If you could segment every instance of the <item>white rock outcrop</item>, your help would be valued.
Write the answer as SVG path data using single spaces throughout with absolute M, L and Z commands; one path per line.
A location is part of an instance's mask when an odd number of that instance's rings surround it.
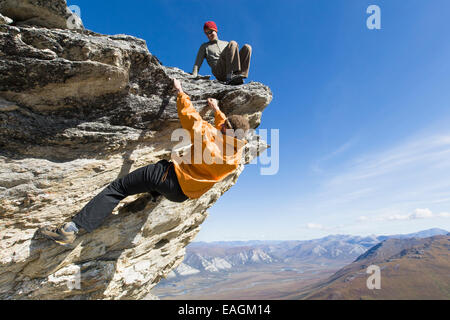
M 36 26 L 49 28 L 70 29 L 84 29 L 84 27 L 80 16 L 71 11 L 67 6 L 66 0 L 1 0 L 0 3 L 0 13 L 9 17 L 19 26 Z

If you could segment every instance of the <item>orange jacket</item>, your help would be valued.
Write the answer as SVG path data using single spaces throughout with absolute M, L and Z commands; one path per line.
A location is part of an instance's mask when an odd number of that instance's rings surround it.
M 215 117 L 215 127 L 203 119 L 193 106 L 189 96 L 184 93 L 179 93 L 177 99 L 177 104 L 178 114 L 182 127 L 189 132 L 192 144 L 187 155 L 181 157 L 172 157 L 176 174 L 182 190 L 186 196 L 192 199 L 199 198 L 213 186 L 217 182 L 221 181 L 237 169 L 241 161 L 243 148 L 247 142 L 233 137 L 223 135 L 220 131 L 221 126 L 226 122 L 226 116 L 220 111 L 216 112 Z

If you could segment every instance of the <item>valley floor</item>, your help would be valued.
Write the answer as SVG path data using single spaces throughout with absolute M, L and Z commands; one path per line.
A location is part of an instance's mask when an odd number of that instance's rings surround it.
M 346 264 L 342 263 L 333 265 L 297 263 L 275 263 L 263 265 L 250 266 L 228 272 L 209 273 L 205 272 L 189 276 L 162 280 L 151 292 L 162 300 L 240 300 L 263 299 L 273 300 L 282 299 L 293 294 L 297 293 L 306 287 L 329 277 Z

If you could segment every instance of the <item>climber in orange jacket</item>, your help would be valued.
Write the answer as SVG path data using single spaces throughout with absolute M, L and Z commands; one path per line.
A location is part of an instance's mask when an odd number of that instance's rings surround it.
M 42 235 L 53 240 L 62 245 L 68 245 L 74 242 L 81 227 L 90 233 L 100 227 L 104 221 L 113 211 L 120 201 L 129 196 L 142 193 L 150 193 L 154 199 L 161 195 L 174 202 L 183 202 L 189 199 L 197 199 L 209 190 L 216 183 L 223 180 L 237 169 L 241 161 L 244 147 L 247 142 L 242 138 L 249 129 L 248 120 L 242 116 L 232 116 L 227 118 L 219 108 L 216 99 L 208 99 L 208 104 L 215 112 L 215 124 L 213 125 L 203 119 L 193 106 L 189 96 L 183 91 L 180 81 L 174 79 L 174 88 L 177 94 L 177 104 L 178 114 L 182 127 L 191 139 L 191 145 L 186 156 L 181 157 L 173 153 L 171 161 L 163 160 L 139 169 L 121 178 L 117 179 L 96 196 L 69 222 L 57 228 L 45 227 L 39 230 Z
M 241 116 L 232 116 L 228 118 L 225 115 L 219 108 L 216 99 L 209 99 L 208 104 L 215 112 L 215 125 L 213 126 L 202 118 L 193 106 L 188 95 L 184 93 L 179 82 L 175 79 L 175 87 L 177 90 L 177 105 L 179 118 L 183 129 L 189 132 L 192 144 L 190 151 L 187 156 L 180 160 L 178 157 L 172 157 L 176 174 L 182 190 L 189 198 L 193 199 L 198 198 L 206 192 L 217 182 L 222 180 L 231 173 L 236 170 L 242 157 L 242 152 L 246 142 L 234 136 L 240 129 L 241 137 L 249 128 L 249 124 L 245 117 Z M 195 161 L 199 159 L 203 161 Z

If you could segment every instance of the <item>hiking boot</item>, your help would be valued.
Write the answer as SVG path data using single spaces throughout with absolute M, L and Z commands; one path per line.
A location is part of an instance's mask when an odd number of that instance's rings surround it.
M 66 246 L 70 245 L 75 241 L 77 232 L 77 228 L 73 222 L 69 222 L 57 228 L 45 227 L 39 229 L 40 233 L 44 236 L 52 240 L 61 245 Z
M 244 77 L 241 75 L 233 75 L 231 79 L 226 82 L 227 85 L 240 85 L 244 84 Z

